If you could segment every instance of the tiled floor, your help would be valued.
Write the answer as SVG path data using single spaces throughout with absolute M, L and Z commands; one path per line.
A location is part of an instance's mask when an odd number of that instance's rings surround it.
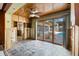
M 4 56 L 3 47 L 4 46 L 0 45 L 0 56 Z
M 26 41 L 21 41 L 14 45 L 15 46 L 10 49 L 6 51 L 6 54 L 10 56 L 71 56 L 71 54 L 68 50 L 61 46 L 53 44 L 50 43 L 37 40 L 33 40 L 29 41 L 28 42 Z M 7 52 L 8 52 L 8 53 L 7 54 Z
M 0 56 L 4 56 L 4 52 L 2 51 L 0 51 Z

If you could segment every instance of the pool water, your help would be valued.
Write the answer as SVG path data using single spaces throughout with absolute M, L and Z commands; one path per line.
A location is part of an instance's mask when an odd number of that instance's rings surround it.
M 55 34 L 59 37 L 64 37 L 65 35 L 65 33 L 63 32 L 59 32 L 61 33 Z
M 54 42 L 59 44 L 63 44 L 63 41 L 65 37 L 65 32 L 58 32 L 55 34 L 55 38 Z

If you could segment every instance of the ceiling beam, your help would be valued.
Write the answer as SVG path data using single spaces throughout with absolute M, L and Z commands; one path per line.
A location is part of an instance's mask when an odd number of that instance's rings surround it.
M 12 3 L 4 3 L 2 9 L 2 11 L 6 12 L 8 10 Z
M 4 3 L 2 7 L 2 9 L 3 11 L 7 3 Z

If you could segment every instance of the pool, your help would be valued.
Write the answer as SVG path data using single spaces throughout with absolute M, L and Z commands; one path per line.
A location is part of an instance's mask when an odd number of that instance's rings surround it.
M 63 32 L 61 32 L 57 34 L 59 37 L 64 37 L 65 35 L 65 33 Z
M 63 44 L 63 41 L 65 36 L 65 32 L 55 32 L 55 38 L 54 42 L 56 43 Z

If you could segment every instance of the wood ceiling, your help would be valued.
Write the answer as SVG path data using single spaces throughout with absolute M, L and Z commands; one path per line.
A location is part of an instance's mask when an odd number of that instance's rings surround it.
M 33 8 L 33 4 L 30 3 L 25 5 L 24 6 L 15 12 L 14 15 L 17 15 L 28 18 L 30 13 L 29 12 L 30 9 Z
M 22 7 L 14 13 L 14 15 L 18 15 L 23 17 L 27 17 L 28 18 L 30 14 L 29 11 L 32 7 L 33 8 L 39 11 L 41 13 L 38 15 L 42 16 L 52 13 L 53 13 L 65 10 L 70 8 L 70 4 L 64 3 L 28 3 Z

